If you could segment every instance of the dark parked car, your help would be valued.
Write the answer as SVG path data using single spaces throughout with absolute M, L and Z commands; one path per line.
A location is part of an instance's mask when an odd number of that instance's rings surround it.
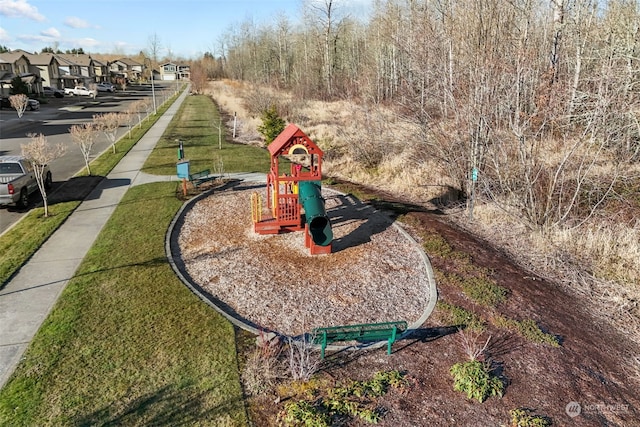
M 43 93 L 44 95 L 49 97 L 54 96 L 52 97 L 60 98 L 64 97 L 64 91 L 54 88 L 48 86 L 44 86 L 46 87 L 43 87 Z
M 28 101 L 27 107 L 30 111 L 39 110 L 40 108 L 40 102 L 37 100 L 29 98 Z M 0 100 L 0 108 L 13 108 L 11 105 L 10 100 L 8 97 L 1 97 Z

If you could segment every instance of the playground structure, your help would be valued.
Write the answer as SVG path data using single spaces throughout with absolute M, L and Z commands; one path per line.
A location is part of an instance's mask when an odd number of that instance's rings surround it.
M 312 255 L 331 253 L 333 236 L 330 222 L 326 213 L 324 201 L 321 194 L 322 162 L 323 153 L 315 143 L 294 124 L 289 124 L 274 140 L 267 148 L 270 154 L 270 170 L 267 176 L 266 199 L 263 204 L 261 194 L 253 193 L 251 201 L 252 218 L 254 225 L 254 231 L 259 234 L 276 234 L 304 230 L 305 245 Z M 280 173 L 280 157 L 287 158 L 291 163 L 289 173 Z

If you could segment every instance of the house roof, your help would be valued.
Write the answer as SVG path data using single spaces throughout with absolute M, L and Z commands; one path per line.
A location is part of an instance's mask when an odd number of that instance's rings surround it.
M 84 54 L 55 54 L 59 61 L 64 62 L 68 64 L 83 66 L 90 66 L 93 60 L 90 55 Z
M 113 62 L 120 62 L 126 65 L 133 66 L 140 66 L 144 65 L 130 58 L 126 57 L 125 58 L 121 58 Z
M 53 54 L 49 53 L 41 53 L 39 54 L 30 54 L 26 55 L 32 65 L 49 65 L 53 62 L 55 57 Z
M 289 124 L 271 143 L 267 148 L 272 157 L 284 154 L 297 154 L 295 153 L 289 153 L 289 150 L 295 149 L 295 146 L 303 146 L 308 152 L 308 154 L 322 154 L 322 152 L 316 144 L 301 130 L 295 124 Z
M 24 57 L 30 64 L 29 58 L 27 57 L 27 53 L 23 51 L 12 51 L 10 52 L 0 53 L 0 58 L 5 61 L 4 62 L 13 64 L 17 62 L 20 58 L 20 57 Z

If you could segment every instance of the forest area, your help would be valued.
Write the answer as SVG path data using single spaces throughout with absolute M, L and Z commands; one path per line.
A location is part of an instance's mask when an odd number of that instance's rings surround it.
M 603 318 L 612 319 L 624 333 L 640 343 L 640 222 L 637 217 L 640 210 L 640 12 L 637 0 L 599 2 L 592 0 L 382 0 L 374 3 L 367 17 L 350 15 L 343 0 L 304 2 L 300 25 L 294 25 L 284 14 L 263 25 L 248 19 L 227 32 L 215 49 L 192 67 L 194 90 L 204 92 L 202 81 L 214 80 L 213 98 L 229 114 L 239 111 L 248 133 L 254 132 L 260 116 L 273 106 L 285 120 L 299 124 L 324 149 L 329 174 L 354 181 L 371 184 L 421 202 L 432 201 L 461 226 L 498 244 L 539 275 L 550 277 L 595 300 Z M 225 106 L 223 91 L 243 98 L 242 106 Z

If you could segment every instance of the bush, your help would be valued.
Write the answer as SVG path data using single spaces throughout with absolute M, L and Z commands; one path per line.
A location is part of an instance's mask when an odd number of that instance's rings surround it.
M 552 425 L 552 423 L 550 419 L 546 417 L 537 415 L 532 415 L 531 410 L 518 408 L 510 411 L 511 419 L 511 427 L 548 427 Z
M 487 398 L 494 396 L 502 397 L 504 389 L 504 384 L 501 379 L 493 375 L 488 364 L 477 360 L 470 360 L 472 361 L 457 363 L 451 368 L 450 372 L 454 379 L 454 390 L 466 393 L 469 399 L 477 399 L 480 403 L 484 402 Z

